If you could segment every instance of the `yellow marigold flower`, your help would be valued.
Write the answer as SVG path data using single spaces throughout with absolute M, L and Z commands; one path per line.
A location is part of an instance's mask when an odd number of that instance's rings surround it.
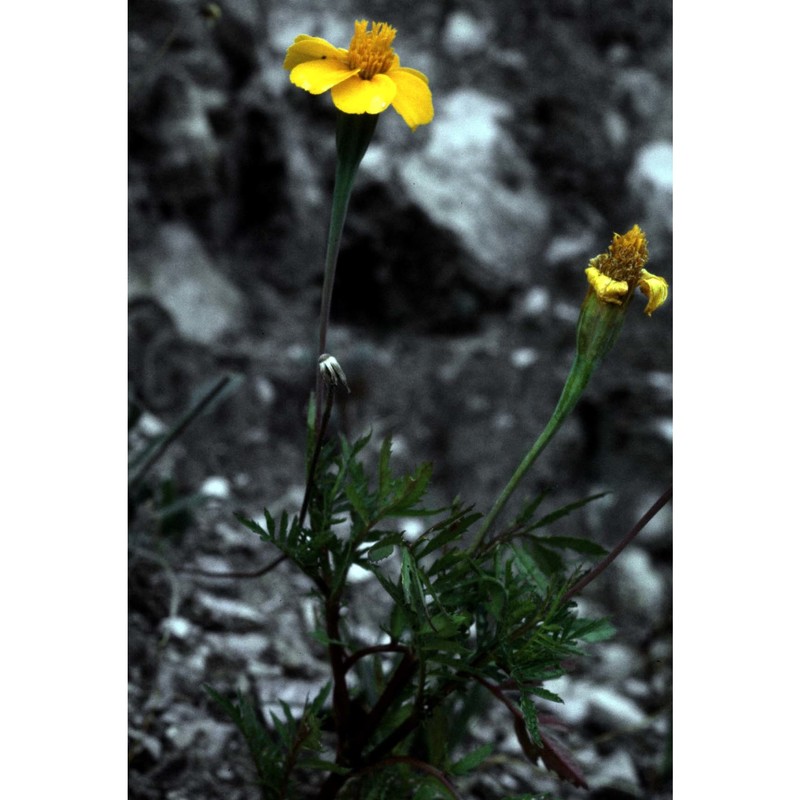
M 618 305 L 626 304 L 637 285 L 647 297 L 648 302 L 644 312 L 649 316 L 666 301 L 668 294 L 668 283 L 662 278 L 651 274 L 643 268 L 648 259 L 647 242 L 644 233 L 638 225 L 634 225 L 632 229 L 623 235 L 615 233 L 608 251 L 591 259 L 585 271 L 589 284 L 599 299 L 607 303 Z
M 292 83 L 313 94 L 321 94 L 330 90 L 335 107 L 347 114 L 378 114 L 392 105 L 412 130 L 431 121 L 434 115 L 432 97 L 426 76 L 419 71 L 402 66 L 392 47 L 397 30 L 389 24 L 372 22 L 371 29 L 367 30 L 367 20 L 355 21 L 355 31 L 348 49 L 338 48 L 322 38 L 300 35 L 288 49 L 283 68 L 289 70 Z

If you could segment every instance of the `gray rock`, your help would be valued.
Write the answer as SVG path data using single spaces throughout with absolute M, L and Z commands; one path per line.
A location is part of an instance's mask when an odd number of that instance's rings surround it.
M 597 771 L 591 775 L 592 786 L 598 787 L 613 787 L 631 794 L 635 797 L 641 796 L 638 788 L 639 781 L 634 762 L 630 754 L 621 749 L 599 759 Z
M 569 725 L 578 727 L 584 723 L 588 716 L 590 699 L 595 687 L 587 681 L 566 676 L 547 682 L 547 688 L 561 697 L 564 703 L 553 706 L 552 710 Z
M 164 721 L 169 724 L 165 732 L 168 739 L 179 749 L 187 749 L 191 746 L 196 746 L 197 739 L 202 737 L 207 754 L 218 759 L 232 733 L 231 726 L 208 718 L 199 718 L 197 709 L 188 705 L 176 703 L 164 713 Z
M 194 600 L 212 622 L 217 624 L 224 625 L 231 629 L 235 626 L 239 627 L 260 626 L 265 623 L 265 615 L 250 603 L 222 597 L 205 591 L 197 591 L 194 595 Z
M 639 728 L 646 723 L 647 717 L 640 707 L 632 700 L 616 691 L 605 686 L 596 685 L 589 694 L 588 707 L 589 718 L 602 727 L 613 731 Z
M 197 634 L 199 629 L 188 620 L 182 617 L 176 616 L 172 616 L 162 620 L 161 627 L 163 633 L 180 640 L 184 641 L 194 634 Z
M 672 144 L 664 139 L 648 143 L 638 151 L 627 179 L 632 195 L 643 210 L 642 225 L 647 234 L 651 253 L 660 254 L 667 252 L 670 246 L 672 227 L 673 180 L 672 169 Z
M 551 307 L 551 297 L 548 289 L 541 286 L 535 286 L 530 288 L 522 298 L 516 310 L 516 315 L 522 322 L 532 322 L 540 319 L 544 317 Z
M 557 236 L 551 240 L 544 255 L 544 260 L 547 264 L 565 268 L 569 270 L 575 270 L 584 268 L 595 244 L 594 237 L 590 231 L 586 231 L 578 235 L 571 235 Z
M 526 347 L 514 349 L 510 355 L 510 360 L 513 366 L 518 369 L 523 369 L 533 365 L 539 358 L 538 352 L 534 348 Z
M 668 84 L 664 83 L 652 70 L 638 67 L 632 67 L 622 71 L 615 80 L 614 92 L 620 97 L 621 103 L 629 107 L 635 119 L 647 121 L 655 130 L 658 135 L 667 135 L 671 129 L 671 92 Z
M 642 657 L 632 648 L 622 643 L 610 641 L 595 649 L 599 662 L 593 671 L 593 677 L 611 681 L 618 684 L 641 669 Z
M 649 554 L 640 547 L 632 546 L 621 553 L 610 568 L 613 572 L 611 583 L 616 602 L 630 617 L 635 615 L 651 624 L 657 624 L 663 616 L 668 600 L 665 580 L 655 567 Z
M 409 156 L 399 168 L 401 181 L 407 193 L 438 224 L 454 232 L 462 246 L 477 262 L 470 277 L 479 285 L 493 292 L 525 283 L 530 277 L 535 252 L 548 220 L 548 207 L 536 185 L 533 171 L 505 128 L 505 121 L 513 117 L 514 109 L 507 101 L 470 89 L 461 89 L 440 100 L 437 105 L 436 120 L 425 148 Z
M 230 482 L 225 478 L 221 476 L 209 476 L 203 483 L 200 490 L 201 494 L 209 498 L 220 500 L 224 500 L 230 498 L 231 494 Z
M 196 235 L 185 224 L 171 223 L 161 227 L 151 248 L 138 265 L 132 265 L 130 291 L 132 297 L 150 294 L 155 297 L 171 314 L 179 331 L 186 339 L 203 344 L 212 344 L 225 332 L 237 330 L 242 323 L 243 300 L 238 289 L 219 272 Z
M 248 666 L 252 663 L 257 663 L 265 660 L 268 648 L 267 636 L 261 631 L 241 634 L 229 633 L 206 633 L 206 640 L 215 656 L 240 667 Z
M 660 546 L 665 546 L 669 544 L 672 536 L 672 504 L 667 504 L 652 518 L 637 536 L 638 541 L 642 544 Z M 657 418 L 652 423 L 655 430 L 668 441 L 672 441 L 672 420 L 668 418 Z M 642 496 L 636 510 L 635 516 L 640 519 L 660 496 L 660 492 L 653 492 Z
M 456 11 L 448 17 L 443 36 L 443 47 L 451 55 L 458 57 L 481 52 L 486 50 L 491 29 L 490 21 L 478 19 L 466 11 Z

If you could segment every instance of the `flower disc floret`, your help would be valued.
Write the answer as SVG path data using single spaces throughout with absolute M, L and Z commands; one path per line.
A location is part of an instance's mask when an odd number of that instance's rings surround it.
M 391 46 L 397 32 L 395 28 L 385 23 L 372 23 L 372 30 L 368 32 L 366 19 L 355 23 L 355 32 L 348 50 L 348 62 L 351 67 L 359 70 L 359 75 L 364 81 L 369 81 L 378 73 L 386 73 L 395 65 L 395 61 L 399 61 Z
M 644 312 L 649 316 L 666 301 L 668 294 L 668 283 L 662 278 L 645 271 L 644 266 L 648 259 L 647 241 L 644 233 L 638 225 L 634 225 L 632 229 L 623 235 L 615 233 L 608 251 L 591 259 L 585 271 L 590 286 L 600 300 L 609 304 L 624 305 L 637 286 L 649 299 Z
M 330 90 L 334 104 L 340 111 L 349 114 L 378 114 L 392 106 L 413 130 L 420 125 L 429 123 L 434 115 L 432 98 L 426 75 L 416 70 L 401 66 L 399 58 L 391 47 L 397 32 L 390 24 L 373 22 L 369 30 L 367 20 L 355 21 L 353 37 L 347 49 L 336 47 L 322 38 L 300 35 L 288 49 L 283 68 L 290 70 L 290 79 L 292 83 L 313 94 L 321 94 Z

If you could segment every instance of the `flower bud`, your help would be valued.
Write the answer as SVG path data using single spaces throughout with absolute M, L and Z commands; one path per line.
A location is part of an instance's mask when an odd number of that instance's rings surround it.
M 335 357 L 324 352 L 319 358 L 319 368 L 322 379 L 328 386 L 337 387 L 340 382 L 349 393 L 350 391 L 343 369 Z

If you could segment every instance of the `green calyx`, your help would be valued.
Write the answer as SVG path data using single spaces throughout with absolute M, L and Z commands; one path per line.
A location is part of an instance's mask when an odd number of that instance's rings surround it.
M 601 300 L 594 291 L 589 290 L 582 306 L 577 328 L 577 359 L 590 363 L 593 367 L 606 356 L 613 346 L 623 326 L 631 295 L 618 305 Z

